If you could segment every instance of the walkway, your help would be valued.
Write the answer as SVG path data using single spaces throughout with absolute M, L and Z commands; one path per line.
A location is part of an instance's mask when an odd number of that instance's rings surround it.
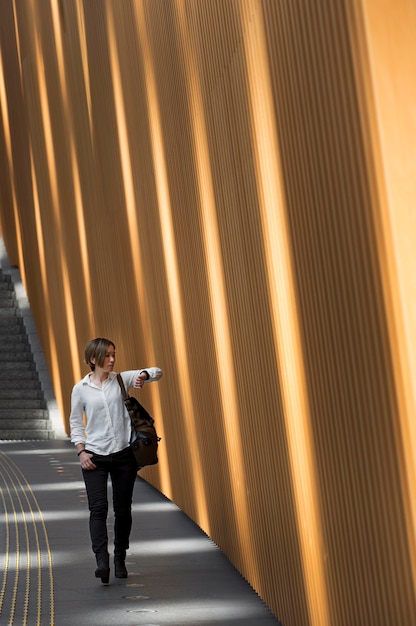
M 135 488 L 133 533 L 127 560 L 128 579 L 111 578 L 109 587 L 94 578 L 94 562 L 88 539 L 88 511 L 79 464 L 72 445 L 66 440 L 32 442 L 0 441 L 0 626 L 162 626 L 280 626 L 278 621 L 210 539 L 177 507 L 139 477 Z

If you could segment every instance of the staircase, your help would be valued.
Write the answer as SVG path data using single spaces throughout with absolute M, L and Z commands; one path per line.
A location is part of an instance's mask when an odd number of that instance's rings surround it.
M 27 334 L 20 311 L 17 304 L 13 284 L 9 276 L 0 270 L 0 356 L 1 360 L 0 371 L 0 440 L 42 440 L 55 438 L 41 385 L 31 351 Z

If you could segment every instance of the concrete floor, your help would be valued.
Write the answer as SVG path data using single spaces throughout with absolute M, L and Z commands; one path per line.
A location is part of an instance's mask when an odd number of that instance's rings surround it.
M 110 578 L 110 586 L 104 586 L 94 576 L 95 562 L 90 548 L 86 497 L 79 464 L 72 445 L 66 440 L 49 441 L 0 442 L 0 625 L 45 626 L 122 626 L 189 626 L 193 625 L 218 626 L 282 626 L 218 548 L 183 512 L 139 477 L 135 489 L 133 508 L 133 528 L 127 560 L 128 579 Z M 113 534 L 109 523 L 110 542 Z

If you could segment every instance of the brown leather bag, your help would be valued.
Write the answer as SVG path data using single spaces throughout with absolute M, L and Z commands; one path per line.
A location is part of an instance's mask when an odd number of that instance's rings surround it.
M 135 397 L 128 395 L 124 383 L 120 374 L 116 375 L 122 392 L 123 400 L 131 419 L 132 427 L 132 438 L 130 445 L 133 452 L 139 469 L 144 466 L 158 464 L 158 459 L 157 452 L 160 439 L 157 434 L 154 424 L 154 420 L 151 416 Z

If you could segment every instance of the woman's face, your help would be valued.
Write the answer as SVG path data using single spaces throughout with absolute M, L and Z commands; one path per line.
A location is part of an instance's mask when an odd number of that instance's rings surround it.
M 101 353 L 99 358 L 96 356 L 91 358 L 91 363 L 94 365 L 95 369 L 99 369 L 106 373 L 112 372 L 115 364 L 115 349 L 114 345 L 110 344 L 107 348 L 105 354 Z
M 108 348 L 104 358 L 103 368 L 103 371 L 108 373 L 113 371 L 115 363 L 115 350 L 114 346 L 110 345 Z

